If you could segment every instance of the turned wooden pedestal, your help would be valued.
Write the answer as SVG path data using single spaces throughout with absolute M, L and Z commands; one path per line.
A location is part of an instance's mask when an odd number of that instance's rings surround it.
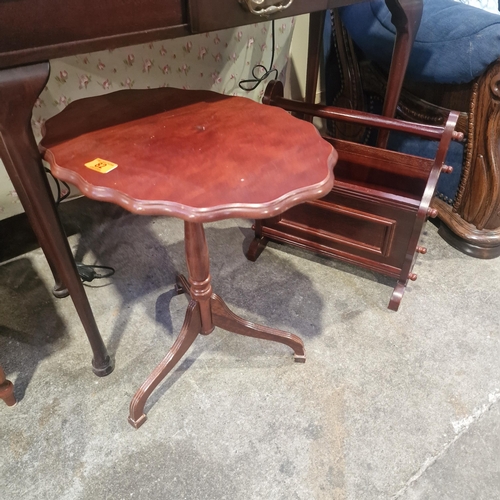
M 137 214 L 177 216 L 185 221 L 185 249 L 189 277 L 177 276 L 177 291 L 188 293 L 190 300 L 181 332 L 166 356 L 139 389 L 131 402 L 129 421 L 136 429 L 146 421 L 144 406 L 151 392 L 174 367 L 199 334 L 208 335 L 217 326 L 238 334 L 282 343 L 292 348 L 296 362 L 305 360 L 304 344 L 296 335 L 246 321 L 231 312 L 219 296 L 212 292 L 208 251 L 202 223 L 234 217 L 259 218 L 274 216 L 300 203 L 323 196 L 331 190 L 333 183 L 332 169 L 337 157 L 335 150 L 320 137 L 313 125 L 294 118 L 283 110 L 262 105 L 245 98 L 223 96 L 209 91 L 190 91 L 166 88 L 153 90 L 130 90 L 73 102 L 61 113 L 47 122 L 41 150 L 56 177 L 77 185 L 84 194 L 92 198 L 113 202 Z M 118 166 L 107 173 L 84 166 L 96 159 L 102 167 L 109 161 Z

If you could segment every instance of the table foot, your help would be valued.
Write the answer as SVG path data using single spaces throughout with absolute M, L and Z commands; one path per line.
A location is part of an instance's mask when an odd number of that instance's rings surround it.
M 57 298 L 64 298 L 69 296 L 69 292 L 67 288 L 64 286 L 60 287 L 56 284 L 55 284 L 52 290 L 52 294 Z
M 184 322 L 179 335 L 170 350 L 158 366 L 153 371 L 135 394 L 130 404 L 130 411 L 128 419 L 129 423 L 137 429 L 145 422 L 146 418 L 144 411 L 145 403 L 152 392 L 174 367 L 190 347 L 201 330 L 201 320 L 199 303 L 191 301 L 188 306 Z
M 0 399 L 2 399 L 8 406 L 12 406 L 16 405 L 16 400 L 14 394 L 14 385 L 8 380 L 1 386 L 0 387 Z
M 128 420 L 129 424 L 131 425 L 136 429 L 137 429 L 144 424 L 143 423 L 147 420 L 147 415 L 143 413 L 137 420 L 134 420 L 132 416 L 129 415 Z
M 13 406 L 17 404 L 14 394 L 14 388 L 13 383 L 7 380 L 0 389 L 0 399 L 2 399 L 7 405 L 8 406 Z
M 247 259 L 253 262 L 257 260 L 257 259 L 266 247 L 268 242 L 268 238 L 256 235 L 252 241 L 245 255 Z
M 104 377 L 110 374 L 114 369 L 114 363 L 109 356 L 107 356 L 104 361 L 101 365 L 96 366 L 95 361 L 96 360 L 92 360 L 92 370 L 95 375 L 100 377 Z
M 0 365 L 0 398 L 9 406 L 14 406 L 16 403 L 14 392 L 14 386 L 12 382 L 6 379 L 5 373 Z
M 55 267 L 54 263 L 50 260 L 48 260 L 49 266 L 53 274 L 54 280 L 54 285 L 52 290 L 52 294 L 57 298 L 64 298 L 69 296 L 69 291 L 66 286 L 59 277 L 58 271 Z
M 406 288 L 406 283 L 399 281 L 398 281 L 394 289 L 389 303 L 388 308 L 389 309 L 393 311 L 398 311 L 402 298 Z
M 228 331 L 241 335 L 278 342 L 287 345 L 294 351 L 297 362 L 305 362 L 305 351 L 303 342 L 299 337 L 291 333 L 261 325 L 245 320 L 233 313 L 218 295 L 212 293 L 211 300 L 211 305 L 213 321 L 215 325 Z

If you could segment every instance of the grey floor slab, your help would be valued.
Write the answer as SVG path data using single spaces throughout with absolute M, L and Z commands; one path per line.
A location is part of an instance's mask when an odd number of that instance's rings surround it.
M 69 239 L 77 259 L 116 267 L 113 278 L 92 283 L 86 290 L 105 342 L 116 361 L 115 372 L 100 380 L 90 371 L 90 350 L 70 299 L 56 300 L 51 296 L 51 273 L 39 248 L 13 257 L 0 265 L 0 362 L 15 385 L 19 403 L 13 409 L 0 404 L 0 499 L 129 499 L 335 499 L 494 498 L 498 485 L 498 417 L 500 393 L 500 333 L 498 313 L 500 294 L 500 259 L 477 261 L 450 248 L 429 223 L 422 241 L 429 251 L 416 262 L 417 281 L 410 284 L 398 313 L 386 309 L 393 286 L 386 278 L 333 261 L 271 243 L 255 264 L 244 259 L 243 250 L 251 237 L 250 221 L 233 220 L 207 225 L 214 288 L 239 315 L 301 335 L 309 358 L 304 365 L 293 363 L 290 349 L 282 345 L 241 337 L 217 329 L 207 337 L 199 337 L 182 362 L 152 396 L 147 406 L 148 420 L 137 432 L 127 424 L 128 404 L 136 389 L 168 350 L 182 324 L 187 299 L 174 293 L 175 272 L 184 271 L 182 223 L 176 219 L 131 216 L 109 206 L 85 202 L 72 215 L 76 231 Z
M 435 499 L 448 500 L 467 500 L 472 499 L 481 500 L 496 499 L 500 498 L 500 416 L 500 409 L 498 403 L 498 398 L 492 395 L 490 403 L 485 405 L 462 423 L 463 429 L 453 442 L 447 446 L 414 477 L 396 498 L 408 500 Z

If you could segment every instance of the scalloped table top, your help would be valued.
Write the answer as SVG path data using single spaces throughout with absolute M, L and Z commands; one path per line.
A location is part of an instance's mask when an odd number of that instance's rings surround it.
M 202 91 L 162 88 L 151 90 L 126 90 L 72 102 L 60 113 L 46 122 L 40 148 L 55 177 L 75 185 L 88 197 L 115 203 L 134 213 L 175 216 L 191 222 L 203 222 L 233 217 L 264 218 L 276 215 L 301 202 L 322 197 L 331 190 L 333 183 L 333 168 L 338 154 L 319 134 L 313 124 L 294 118 L 282 109 L 257 103 L 246 98 L 224 96 L 211 91 Z M 84 166 L 97 158 L 117 164 L 116 168 L 104 174 Z

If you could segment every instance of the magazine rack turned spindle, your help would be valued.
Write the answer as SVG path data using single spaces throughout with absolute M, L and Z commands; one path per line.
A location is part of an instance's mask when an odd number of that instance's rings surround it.
M 296 335 L 246 321 L 231 312 L 219 296 L 212 292 L 208 250 L 202 223 L 236 217 L 253 218 L 271 217 L 299 203 L 323 196 L 331 190 L 336 152 L 319 134 L 312 124 L 296 119 L 283 110 L 260 104 L 245 98 L 224 96 L 208 91 L 196 91 L 165 88 L 152 90 L 128 90 L 73 102 L 46 123 L 41 150 L 55 177 L 76 185 L 87 197 L 115 203 L 136 214 L 176 216 L 184 220 L 186 257 L 189 279 L 177 276 L 177 291 L 189 294 L 190 300 L 181 332 L 169 352 L 136 393 L 130 405 L 129 423 L 137 428 L 146 421 L 145 404 L 152 391 L 174 367 L 199 334 L 209 335 L 216 326 L 238 334 L 282 343 L 292 348 L 296 361 L 305 361 L 304 343 Z M 117 167 L 105 174 L 84 166 L 96 158 L 114 163 Z
M 271 82 L 267 88 L 263 102 L 297 114 L 366 125 L 388 131 L 396 130 L 439 141 L 435 159 L 413 156 L 356 143 L 324 137 L 336 150 L 339 156 L 335 171 L 336 181 L 332 191 L 324 198 L 297 206 L 282 214 L 255 222 L 255 237 L 246 254 L 251 261 L 256 260 L 269 240 L 286 243 L 332 257 L 396 278 L 397 282 L 388 307 L 393 310 L 398 309 L 408 281 L 417 279 L 412 270 L 416 255 L 427 251 L 418 245 L 420 236 L 427 218 L 436 216 L 436 212 L 430 205 L 440 172 L 450 172 L 451 168 L 443 164 L 451 139 L 461 140 L 462 136 L 454 132 L 459 113 L 451 112 L 444 126 L 423 125 L 350 110 L 300 102 L 283 98 L 283 85 L 279 82 Z

